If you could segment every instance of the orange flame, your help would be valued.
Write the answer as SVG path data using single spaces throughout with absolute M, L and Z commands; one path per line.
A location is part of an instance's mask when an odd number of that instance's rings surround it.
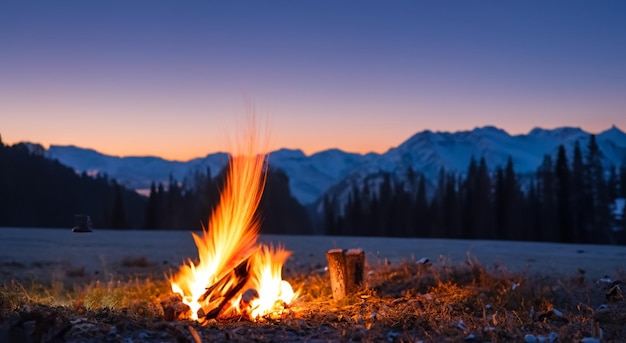
M 252 278 L 251 282 L 254 288 L 258 293 L 258 297 L 249 302 L 249 308 L 245 309 L 251 318 L 257 318 L 265 315 L 274 309 L 283 307 L 283 304 L 289 304 L 296 296 L 290 284 L 286 281 L 282 280 L 282 266 L 292 253 L 280 247 L 273 249 L 273 247 L 261 246 L 254 258 Z
M 199 253 L 199 260 L 197 264 L 190 260 L 180 268 L 178 274 L 170 278 L 172 291 L 181 295 L 185 304 L 191 308 L 191 319 L 197 319 L 203 315 L 215 311 L 224 314 L 233 312 L 246 315 L 252 320 L 277 310 L 276 305 L 288 304 L 296 297 L 288 282 L 282 280 L 281 272 L 282 266 L 291 253 L 280 247 L 275 249 L 256 244 L 260 224 L 255 215 L 264 190 L 266 178 L 266 153 L 256 153 L 256 139 L 255 130 L 251 130 L 244 145 L 244 153 L 230 159 L 226 177 L 225 187 L 221 193 L 220 201 L 209 219 L 208 227 L 204 228 L 201 235 L 192 234 Z M 247 295 L 256 292 L 254 297 L 247 296 L 246 308 L 241 308 L 240 303 L 246 291 Z M 240 274 L 241 269 L 246 271 L 246 277 Z M 235 292 L 227 297 L 231 299 L 225 299 L 227 292 Z

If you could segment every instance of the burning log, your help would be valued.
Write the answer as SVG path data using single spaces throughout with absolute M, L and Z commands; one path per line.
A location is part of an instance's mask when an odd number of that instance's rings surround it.
M 203 293 L 197 301 L 201 303 L 204 302 L 207 298 L 213 294 L 216 289 L 226 291 L 217 298 L 222 300 L 213 308 L 209 312 L 205 313 L 203 308 L 199 309 L 197 314 L 199 319 L 203 318 L 206 319 L 215 319 L 232 298 L 235 297 L 248 281 L 250 276 L 248 268 L 248 263 L 250 258 L 247 258 L 234 268 L 231 273 L 229 273 L 212 285 L 206 289 L 205 293 Z M 237 281 L 233 284 L 229 284 L 233 280 Z
M 190 307 L 182 302 L 182 297 L 178 294 L 172 294 L 163 297 L 159 299 L 164 312 L 164 319 L 167 321 L 171 321 L 181 319 L 188 318 L 191 312 Z
M 344 250 L 340 249 L 331 249 L 326 253 L 329 269 L 332 293 L 335 300 L 340 300 L 362 288 L 364 284 L 364 277 L 365 255 L 363 251 L 359 249 Z

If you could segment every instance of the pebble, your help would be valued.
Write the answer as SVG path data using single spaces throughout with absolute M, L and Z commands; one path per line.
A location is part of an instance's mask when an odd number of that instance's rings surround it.
M 425 257 L 420 258 L 418 261 L 415 262 L 418 264 L 425 264 L 429 263 L 429 259 Z
M 534 335 L 530 334 L 526 334 L 524 337 L 524 342 L 529 343 L 534 343 L 538 342 L 537 338 Z

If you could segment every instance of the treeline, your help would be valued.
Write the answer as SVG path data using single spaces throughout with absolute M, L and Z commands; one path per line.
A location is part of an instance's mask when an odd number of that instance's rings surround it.
M 594 135 L 590 135 L 584 154 L 577 141 L 570 159 L 565 148 L 560 146 L 555 160 L 549 155 L 545 156 L 543 162 L 534 175 L 519 176 L 515 171 L 510 157 L 506 166 L 489 170 L 483 157 L 477 162 L 473 157 L 464 176 L 440 170 L 434 192 L 429 193 L 425 177 L 409 169 L 404 182 L 393 182 L 391 175 L 385 173 L 379 186 L 373 187 L 366 183 L 362 186 L 353 186 L 346 200 L 330 197 L 325 198 L 323 203 L 324 213 L 323 224 L 326 235 L 349 235 L 459 238 L 594 243 L 626 244 L 626 226 L 623 212 L 620 219 L 614 212 L 615 199 L 626 198 L 626 165 L 622 165 L 618 171 L 615 167 L 604 168 L 601 154 Z
M 625 213 L 619 221 L 612 204 L 619 198 L 626 198 L 626 166 L 604 168 L 602 156 L 593 134 L 583 152 L 578 142 L 570 153 L 561 145 L 555 157 L 547 155 L 534 175 L 518 175 L 510 158 L 506 166 L 489 170 L 484 159 L 472 160 L 463 176 L 441 170 L 436 185 L 428 185 L 424 176 L 409 169 L 403 182 L 395 182 L 391 175 L 383 174 L 380 182 L 353 186 L 346 199 L 326 197 L 323 202 L 323 218 L 312 218 L 290 193 L 288 178 L 283 171 L 270 169 L 258 214 L 261 219 L 261 232 L 279 234 L 313 234 L 310 217 L 321 223 L 324 234 L 343 235 L 463 238 L 594 243 L 626 244 Z M 225 177 L 223 171 L 213 176 L 210 170 L 196 173 L 192 178 L 179 181 L 171 178 L 167 184 L 153 184 L 148 198 L 127 189 L 105 175 L 93 177 L 86 174 L 76 174 L 74 170 L 43 156 L 43 151 L 33 151 L 33 147 L 25 144 L 5 146 L 0 139 L 0 226 L 19 227 L 72 227 L 74 214 L 90 214 L 95 228 L 169 230 L 197 230 L 206 225 L 210 214 L 219 201 L 219 192 L 224 186 Z
M 220 173 L 213 177 L 209 168 L 205 173 L 197 172 L 191 180 L 178 181 L 170 177 L 167 188 L 162 184 L 152 184 L 145 214 L 144 229 L 174 229 L 197 230 L 206 226 L 210 214 L 217 205 L 219 201 L 220 190 L 224 188 L 225 182 L 225 167 Z M 283 171 L 270 169 L 267 174 L 266 185 L 257 214 L 261 221 L 261 233 L 272 234 L 312 234 L 312 225 L 305 208 L 291 195 L 287 176 Z
M 19 227 L 64 227 L 70 229 L 74 224 L 73 215 L 78 214 L 90 215 L 94 226 L 102 228 L 140 228 L 143 224 L 143 212 L 145 208 L 145 198 L 133 191 L 126 189 L 106 176 L 91 177 L 84 173 L 78 176 L 74 170 L 55 161 L 43 157 L 43 148 L 24 144 L 5 146 L 0 139 L 0 226 Z M 33 152 L 32 148 L 41 150 Z
M 85 214 L 91 217 L 94 228 L 121 229 L 137 229 L 198 230 L 206 226 L 210 214 L 219 201 L 219 190 L 223 188 L 225 179 L 223 171 L 212 178 L 210 170 L 205 173 L 196 173 L 193 180 L 178 181 L 171 178 L 166 186 L 153 184 L 148 199 L 122 186 L 115 180 L 104 175 L 90 176 L 85 173 L 77 174 L 74 170 L 55 161 L 43 157 L 43 147 L 24 144 L 5 146 L 0 139 L 0 227 L 38 227 L 71 228 L 74 224 L 74 214 Z M 291 195 L 286 174 L 278 170 L 270 170 L 267 175 L 267 182 L 258 213 L 261 223 L 261 232 L 279 234 L 312 234 L 312 227 L 307 211 Z

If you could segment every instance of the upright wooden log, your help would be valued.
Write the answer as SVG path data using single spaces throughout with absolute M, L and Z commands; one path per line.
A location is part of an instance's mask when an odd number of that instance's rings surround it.
M 364 274 L 365 256 L 363 251 L 359 249 L 354 249 L 346 251 L 339 249 L 331 249 L 326 254 L 329 270 L 332 292 L 334 300 L 340 300 L 362 288 L 364 284 Z
M 364 278 L 365 256 L 364 251 L 359 249 L 350 249 L 344 253 L 346 266 L 347 280 L 348 281 L 346 285 L 347 291 L 348 294 L 356 292 L 362 289 L 364 285 Z
M 346 280 L 345 270 L 345 259 L 344 254 L 342 249 L 332 249 L 327 252 L 326 256 L 327 258 L 331 284 L 332 293 L 335 300 L 343 299 L 346 295 L 345 278 Z

